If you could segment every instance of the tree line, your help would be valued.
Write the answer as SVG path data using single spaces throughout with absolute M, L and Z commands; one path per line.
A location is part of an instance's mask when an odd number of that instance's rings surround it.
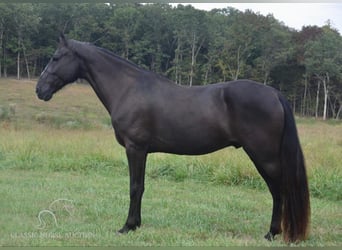
M 299 31 L 286 26 L 272 15 L 265 16 L 249 10 L 243 12 L 230 7 L 208 11 L 198 10 L 190 6 L 179 5 L 175 8 L 168 4 L 110 4 L 98 3 L 66 4 L 20 3 L 22 4 L 0 3 L 0 77 L 32 78 L 38 76 L 54 52 L 60 31 L 65 33 L 67 37 L 93 43 L 98 46 L 106 48 L 146 69 L 162 74 L 179 84 L 192 86 L 239 79 L 252 79 L 277 88 L 291 101 L 293 109 L 298 115 L 340 119 L 342 111 L 342 37 L 329 21 L 323 27 L 305 26 Z

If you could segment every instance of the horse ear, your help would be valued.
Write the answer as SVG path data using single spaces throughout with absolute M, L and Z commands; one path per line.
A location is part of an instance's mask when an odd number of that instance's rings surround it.
M 67 47 L 68 46 L 68 42 L 64 34 L 62 33 L 61 32 L 59 39 L 59 43 L 62 45 Z

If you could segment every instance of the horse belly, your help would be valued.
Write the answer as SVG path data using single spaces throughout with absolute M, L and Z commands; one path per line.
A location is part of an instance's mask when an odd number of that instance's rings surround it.
M 228 142 L 230 141 L 225 141 L 209 140 L 206 138 L 200 139 L 196 139 L 188 137 L 182 137 L 181 140 L 176 135 L 173 139 L 169 140 L 158 139 L 154 141 L 151 145 L 149 152 L 161 152 L 174 154 L 187 155 L 198 155 L 210 153 L 233 144 Z
M 183 116 L 183 119 L 175 120 L 169 120 L 159 125 L 151 146 L 151 151 L 156 152 L 160 152 L 189 155 L 197 155 L 209 153 L 225 147 L 234 144 L 229 135 L 226 124 L 224 124 L 226 119 L 219 119 L 213 115 L 197 116 Z

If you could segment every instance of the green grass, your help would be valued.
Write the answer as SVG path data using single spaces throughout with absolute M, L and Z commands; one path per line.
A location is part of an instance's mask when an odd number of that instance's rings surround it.
M 149 155 L 146 178 L 146 189 L 142 205 L 143 226 L 136 231 L 120 237 L 115 233 L 123 224 L 127 214 L 129 199 L 127 162 L 124 149 L 117 144 L 106 112 L 91 89 L 82 85 L 71 86 L 60 92 L 49 102 L 38 101 L 34 93 L 34 82 L 0 79 L 0 200 L 0 246 L 285 246 L 279 236 L 273 243 L 262 239 L 269 227 L 272 201 L 265 184 L 248 158 L 243 151 L 229 148 L 210 154 L 196 157 L 155 154 Z M 300 118 L 297 124 L 306 160 L 312 201 L 311 237 L 299 245 L 304 246 L 342 246 L 341 182 L 342 140 L 342 122 L 326 122 Z M 72 202 L 59 201 L 51 209 L 57 221 L 56 227 L 52 214 L 41 213 L 41 218 L 46 224 L 45 229 L 39 229 L 39 212 L 49 208 L 49 203 L 62 198 L 72 200 Z
M 273 242 L 268 242 L 262 239 L 269 222 L 271 202 L 269 194 L 241 186 L 210 185 L 190 180 L 183 182 L 176 182 L 163 179 L 154 179 L 147 177 L 145 194 L 142 208 L 143 224 L 141 228 L 127 235 L 120 236 L 115 233 L 123 224 L 128 206 L 128 177 L 119 174 L 107 176 L 93 172 L 86 174 L 80 174 L 76 172 L 62 172 L 9 170 L 1 172 L 1 197 L 3 201 L 0 206 L 2 212 L 0 245 L 4 246 L 8 245 L 25 246 L 73 246 L 77 245 L 86 246 L 144 246 L 172 246 L 239 246 L 243 245 L 256 246 L 282 246 L 283 242 L 278 238 Z M 341 220 L 339 203 L 313 198 L 312 203 L 313 218 L 311 235 L 307 242 L 300 244 L 306 246 L 328 246 L 341 245 Z M 47 208 L 52 201 L 61 198 L 72 199 L 70 214 L 65 212 L 61 205 L 54 210 L 58 225 L 54 224 L 51 216 L 45 216 L 46 225 L 45 229 L 39 229 L 38 213 L 42 210 Z

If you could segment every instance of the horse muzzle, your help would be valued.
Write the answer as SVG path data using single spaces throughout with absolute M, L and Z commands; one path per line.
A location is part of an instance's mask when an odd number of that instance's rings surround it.
M 53 91 L 50 90 L 50 88 L 44 89 L 38 85 L 37 84 L 36 90 L 36 94 L 40 100 L 48 101 L 52 98 L 53 94 Z

